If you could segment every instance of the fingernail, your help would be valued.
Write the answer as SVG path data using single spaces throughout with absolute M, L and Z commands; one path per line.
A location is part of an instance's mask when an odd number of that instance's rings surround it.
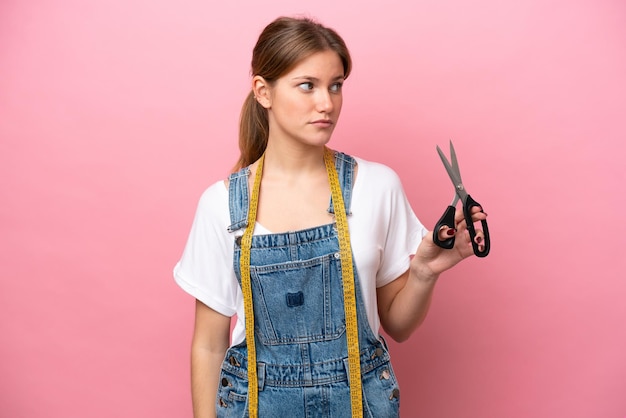
M 454 235 L 456 231 L 455 230 L 454 228 L 451 228 L 446 231 L 446 233 L 449 237 L 450 236 Z
M 480 244 L 482 241 L 482 237 L 477 237 L 476 240 L 477 244 Z

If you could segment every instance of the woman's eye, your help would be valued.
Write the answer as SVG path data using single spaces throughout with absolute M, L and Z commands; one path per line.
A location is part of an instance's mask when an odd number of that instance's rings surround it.
M 299 86 L 302 90 L 309 91 L 313 89 L 313 83 L 309 82 L 306 82 L 299 84 Z
M 341 91 L 342 85 L 342 83 L 336 83 L 332 85 L 331 84 L 330 90 L 333 92 L 337 92 Z

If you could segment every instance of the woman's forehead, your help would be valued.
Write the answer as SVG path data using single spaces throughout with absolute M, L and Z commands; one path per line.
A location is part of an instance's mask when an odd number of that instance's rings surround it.
M 344 70 L 342 61 L 337 53 L 331 50 L 324 50 L 310 55 L 296 63 L 287 73 L 282 76 L 285 78 L 305 78 L 328 79 L 343 78 L 344 74 Z

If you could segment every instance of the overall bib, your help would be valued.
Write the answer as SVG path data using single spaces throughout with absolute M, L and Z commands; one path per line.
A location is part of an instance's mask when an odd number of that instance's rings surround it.
M 335 223 L 298 231 L 252 236 L 250 270 L 254 314 L 258 383 L 258 414 L 260 418 L 328 417 L 345 418 L 351 417 L 347 342 L 339 243 Z M 363 302 L 356 267 L 354 271 L 364 417 L 379 418 L 399 417 L 399 391 L 387 349 L 381 338 L 376 337 L 370 327 Z M 218 417 L 248 417 L 247 389 L 248 379 L 247 345 L 245 340 L 227 351 L 221 371 L 216 407 Z M 249 205 L 248 180 L 250 169 L 244 168 L 229 177 L 230 232 L 246 229 Z M 353 158 L 341 153 L 335 153 L 335 162 L 346 210 L 349 215 L 355 162 Z M 234 251 L 234 269 L 241 286 L 240 257 L 241 253 L 240 238 L 236 238 Z M 328 212 L 334 213 L 332 200 Z

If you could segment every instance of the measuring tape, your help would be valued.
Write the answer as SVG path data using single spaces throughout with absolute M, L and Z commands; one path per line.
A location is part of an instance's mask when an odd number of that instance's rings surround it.
M 356 307 L 356 302 L 354 276 L 351 246 L 349 236 L 347 219 L 343 197 L 339 184 L 338 176 L 333 163 L 332 152 L 325 146 L 324 159 L 330 184 L 335 215 L 338 231 L 344 298 L 344 308 L 345 312 L 349 370 L 349 380 L 352 417 L 361 418 L 363 414 L 362 407 L 362 393 L 359 346 Z
M 361 418 L 363 414 L 362 407 L 362 390 L 358 333 L 354 276 L 352 257 L 345 206 L 336 170 L 334 165 L 332 152 L 325 146 L 324 153 L 324 160 L 329 180 L 337 227 L 340 253 L 346 323 L 346 333 L 348 353 L 350 395 L 352 418 Z M 248 217 L 249 221 L 241 240 L 241 257 L 240 262 L 242 289 L 244 301 L 245 323 L 248 354 L 248 390 L 249 412 L 250 418 L 256 418 L 258 414 L 258 380 L 256 364 L 256 351 L 254 335 L 254 318 L 250 272 L 250 256 L 252 237 L 256 221 L 259 194 L 264 158 L 264 153 L 259 160 L 250 201 L 249 213 Z
M 259 160 L 255 177 L 254 184 L 249 207 L 248 224 L 241 240 L 241 256 L 240 260 L 241 280 L 242 291 L 244 300 L 245 326 L 248 354 L 247 352 L 248 362 L 247 374 L 248 376 L 248 390 L 249 412 L 250 418 L 256 418 L 258 413 L 258 382 L 257 371 L 256 350 L 254 332 L 254 318 L 250 272 L 250 255 L 252 238 L 256 222 L 259 192 L 265 155 L 263 154 Z

